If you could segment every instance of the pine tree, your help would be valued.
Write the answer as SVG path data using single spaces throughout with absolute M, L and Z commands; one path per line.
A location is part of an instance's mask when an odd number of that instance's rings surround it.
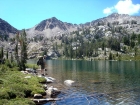
M 11 64 L 14 60 L 13 55 L 11 52 Z
M 138 42 L 140 45 L 140 33 L 138 36 Z
M 56 41 L 55 46 L 55 51 L 58 51 L 58 46 Z
M 18 67 L 21 68 L 20 63 L 18 50 L 19 37 L 19 33 L 17 33 L 16 36 L 15 40 L 16 40 L 15 53 L 15 59 L 17 62 Z
M 8 51 L 7 49 L 6 57 L 8 60 Z
M 118 58 L 119 62 L 121 59 L 121 55 L 119 55 Z
M 138 49 L 137 47 L 134 47 L 135 55 L 136 57 Z
M 5 57 L 4 56 L 3 47 L 1 47 L 1 58 Z
M 17 41 L 15 49 L 15 57 L 17 61 L 18 67 L 19 65 L 20 70 L 25 70 L 26 68 L 25 63 L 26 65 L 27 59 L 27 42 L 26 33 L 24 29 L 21 35 L 22 36 L 19 36 L 19 32 L 16 36 L 16 41 Z M 21 54 L 20 52 L 21 56 L 20 59 L 18 53 L 19 53 L 18 48 L 18 44 L 20 41 L 20 48 L 21 52 L 20 50 Z
M 47 55 L 47 50 L 45 49 L 43 53 L 43 55 Z
M 24 29 L 20 39 L 21 49 L 21 69 L 24 70 L 26 69 L 25 63 L 26 65 L 27 61 L 27 42 L 26 33 Z
M 103 41 L 102 46 L 102 50 L 104 50 L 105 44 Z
M 109 60 L 112 60 L 113 58 L 111 51 L 109 55 Z
M 105 57 L 107 54 L 106 53 L 106 49 L 104 49 L 104 53 Z

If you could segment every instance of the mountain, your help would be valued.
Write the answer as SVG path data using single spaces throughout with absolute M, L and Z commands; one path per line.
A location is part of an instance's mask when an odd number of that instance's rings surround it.
M 140 16 L 131 16 L 126 14 L 122 14 L 114 13 L 110 15 L 109 16 L 98 19 L 91 22 L 88 22 L 84 24 L 75 24 L 64 22 L 61 21 L 54 17 L 41 21 L 41 22 L 32 28 L 26 30 L 26 31 L 28 35 L 28 37 L 40 36 L 40 35 L 45 37 L 49 37 L 58 36 L 64 34 L 69 34 L 71 32 L 76 31 L 80 29 L 91 28 L 91 27 L 104 26 L 104 27 L 109 26 L 108 28 L 112 26 L 117 27 L 125 27 L 128 32 L 132 32 L 133 31 L 137 33 L 140 33 L 140 25 L 139 27 L 140 21 Z
M 99 28 L 101 28 L 96 26 L 108 27 L 107 28 L 109 29 L 111 27 L 121 27 L 126 28 L 124 29 L 128 31 L 126 32 L 131 32 L 140 33 L 140 16 L 131 16 L 126 14 L 122 14 L 114 13 L 110 15 L 106 17 L 105 17 L 82 24 L 75 24 L 64 22 L 54 17 L 41 21 L 40 23 L 31 28 L 26 30 L 28 38 L 29 37 L 39 36 L 50 37 L 59 36 L 63 34 L 69 34 L 74 31 L 81 30 L 88 28 L 91 29 L 91 27 L 94 27 L 94 29 Z M 8 35 L 17 33 L 18 30 L 12 26 L 7 22 L 1 19 L 0 20 L 0 35 Z
M 0 17 L 0 35 L 6 35 L 15 34 L 18 30 L 12 26 L 7 22 L 4 20 L 3 21 Z
M 108 23 L 112 23 L 115 24 L 113 23 L 123 24 L 127 24 L 133 22 L 131 21 L 136 21 L 138 25 L 139 23 L 140 25 L 140 16 L 131 16 L 126 14 L 122 14 L 114 13 L 106 17 L 95 20 L 91 22 L 90 21 L 91 26 L 97 25 L 99 23 L 107 24 Z
M 32 28 L 26 30 L 26 31 L 30 38 L 31 37 L 41 35 L 45 36 L 46 37 L 50 37 L 60 35 L 65 33 L 65 34 L 67 33 L 68 34 L 73 31 L 76 31 L 77 29 L 77 27 L 80 27 L 78 25 L 65 22 L 63 22 L 54 17 L 52 17 L 52 18 L 41 21 L 41 22 Z

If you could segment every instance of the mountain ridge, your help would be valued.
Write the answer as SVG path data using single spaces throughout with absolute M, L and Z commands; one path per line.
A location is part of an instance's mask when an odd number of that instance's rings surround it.
M 140 16 L 131 16 L 127 14 L 122 14 L 114 13 L 110 15 L 109 16 L 97 19 L 90 22 L 87 22 L 83 24 L 75 24 L 64 22 L 60 20 L 55 17 L 54 17 L 47 19 L 46 19 L 42 21 L 32 28 L 31 28 L 26 31 L 29 36 L 32 37 L 39 35 L 41 35 L 45 37 L 51 37 L 60 35 L 64 34 L 68 34 L 74 31 L 77 31 L 78 29 L 82 29 L 96 26 L 100 24 L 102 24 L 107 25 L 108 23 L 115 24 L 115 23 L 119 25 L 124 24 L 126 24 L 128 22 L 134 21 L 133 20 L 137 22 L 137 24 L 140 24 Z
M 131 23 L 132 21 L 136 22 L 137 26 L 140 24 L 140 16 L 131 16 L 127 14 L 123 14 L 113 13 L 106 17 L 101 18 L 94 20 L 93 21 L 80 24 L 74 24 L 66 22 L 64 22 L 60 20 L 55 17 L 50 18 L 43 20 L 39 23 L 32 27 L 28 29 L 26 29 L 27 35 L 29 37 L 42 36 L 46 37 L 50 37 L 59 36 L 63 34 L 70 34 L 71 32 L 87 28 L 94 27 L 101 25 L 103 26 L 108 25 L 108 23 L 114 24 L 118 24 L 114 27 L 119 26 L 127 26 L 124 24 L 130 25 L 127 23 Z M 7 22 L 4 19 L 3 21 L 0 17 L 0 34 L 14 34 L 21 30 L 19 30 L 15 28 Z M 134 28 L 136 27 L 131 26 Z

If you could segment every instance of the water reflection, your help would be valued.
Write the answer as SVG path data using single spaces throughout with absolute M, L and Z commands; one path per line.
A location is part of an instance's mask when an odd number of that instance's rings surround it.
M 67 79 L 71 79 L 77 82 L 79 86 L 77 87 L 73 87 L 66 91 L 68 98 L 62 101 L 56 102 L 59 104 L 68 104 L 66 105 L 72 104 L 76 101 L 77 104 L 81 105 L 81 102 L 87 104 L 88 104 L 88 100 L 90 100 L 90 103 L 101 104 L 105 105 L 108 104 L 138 104 L 140 101 L 140 73 L 140 69 L 139 71 L 140 66 L 140 62 L 130 61 L 132 62 L 126 61 L 78 61 L 64 60 L 66 61 L 60 60 L 48 60 L 50 61 L 46 61 L 49 75 L 56 78 L 57 80 L 63 84 L 63 81 Z M 91 95 L 92 93 L 98 97 L 87 97 Z M 72 97 L 79 97 L 74 99 Z M 58 97 L 61 97 L 61 93 L 60 96 Z M 89 99 L 84 98 L 86 97 Z

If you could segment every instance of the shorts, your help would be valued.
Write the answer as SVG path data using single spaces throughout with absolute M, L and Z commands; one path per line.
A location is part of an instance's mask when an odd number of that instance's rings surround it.
M 41 65 L 41 69 L 44 69 L 46 67 L 43 65 Z

